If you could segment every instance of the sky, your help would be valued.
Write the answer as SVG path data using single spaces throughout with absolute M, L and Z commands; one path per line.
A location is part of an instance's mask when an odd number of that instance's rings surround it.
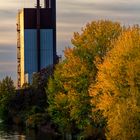
M 56 0 L 57 2 L 57 51 L 58 55 L 63 55 L 63 51 L 65 47 L 72 46 L 70 42 L 74 32 L 80 32 L 82 27 L 84 27 L 87 23 L 92 21 L 95 20 L 105 19 L 110 20 L 117 21 L 124 25 L 140 24 L 140 1 L 138 0 L 103 0 L 68 0 Z M 4 78 L 6 76 L 10 76 L 15 81 L 16 81 L 16 77 L 17 63 L 16 58 L 17 54 L 16 49 L 16 17 L 18 9 L 25 7 L 34 7 L 36 2 L 36 0 L 0 0 L 0 80 Z M 43 0 L 41 0 L 41 3 L 43 3 Z

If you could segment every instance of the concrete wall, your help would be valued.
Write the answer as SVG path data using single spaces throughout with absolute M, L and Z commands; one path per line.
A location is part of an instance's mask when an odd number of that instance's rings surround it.
M 20 59 L 21 67 L 21 87 L 23 85 L 24 81 L 24 13 L 22 9 L 20 12 L 20 57 L 21 61 Z

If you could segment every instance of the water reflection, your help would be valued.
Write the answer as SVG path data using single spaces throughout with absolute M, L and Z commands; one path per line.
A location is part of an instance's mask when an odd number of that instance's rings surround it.
M 44 132 L 36 132 L 33 130 L 26 130 L 26 131 L 24 130 L 20 127 L 9 125 L 11 126 L 4 125 L 0 120 L 0 140 L 56 140 L 54 139 L 59 140 L 56 137 L 50 134 L 42 133 Z
M 26 137 L 24 133 L 21 128 L 15 127 L 16 126 L 12 126 L 8 125 L 10 126 L 4 125 L 0 120 L 0 140 L 26 140 Z

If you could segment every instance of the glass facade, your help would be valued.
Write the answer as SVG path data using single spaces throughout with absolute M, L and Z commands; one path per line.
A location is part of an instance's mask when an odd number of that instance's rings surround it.
M 32 79 L 32 74 L 35 72 L 37 72 L 37 38 L 36 40 L 37 36 L 37 30 L 35 29 L 25 29 L 24 34 L 24 66 L 25 72 L 24 70 L 24 75 L 28 75 L 28 79 L 29 77 L 28 82 L 30 83 Z M 26 80 L 27 82 L 27 79 Z
M 41 29 L 40 32 L 40 57 L 41 57 L 40 59 L 41 69 L 53 64 L 53 30 L 51 29 Z
M 26 77 L 25 81 L 28 81 L 30 84 L 32 81 L 32 77 L 33 73 L 38 71 L 37 66 L 38 66 L 37 57 L 37 30 L 35 29 L 25 29 L 24 34 L 24 71 L 25 69 L 24 75 L 29 75 L 27 80 L 27 76 L 24 77 Z M 53 30 L 51 29 L 41 29 L 40 32 L 40 68 L 42 69 L 47 67 L 48 66 L 53 64 Z

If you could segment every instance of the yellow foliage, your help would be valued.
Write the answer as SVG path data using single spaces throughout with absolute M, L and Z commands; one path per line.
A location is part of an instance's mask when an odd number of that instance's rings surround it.
M 77 47 L 81 47 L 90 48 L 91 46 L 95 47 L 94 50 L 97 46 L 101 49 L 98 50 L 102 52 L 99 53 L 105 53 L 107 47 L 111 47 L 110 44 L 114 38 L 115 39 L 116 39 L 122 30 L 122 28 L 119 23 L 106 20 L 101 20 L 97 21 L 94 21 L 90 23 L 87 24 L 85 28 L 84 27 L 81 34 L 77 33 L 74 33 L 74 38 L 72 39 L 72 43 Z
M 50 104 L 49 108 L 52 115 L 58 124 L 65 124 L 63 120 L 69 120 L 70 123 L 77 125 L 76 127 L 82 130 L 91 124 L 95 124 L 99 126 L 100 121 L 96 122 L 96 121 L 91 120 L 91 109 L 90 98 L 88 89 L 91 82 L 95 83 L 96 75 L 98 70 L 98 66 L 102 64 L 104 57 L 109 50 L 113 47 L 112 42 L 116 40 L 122 31 L 122 27 L 119 23 L 115 22 L 101 20 L 99 21 L 94 21 L 89 24 L 87 24 L 85 28 L 83 28 L 81 33 L 74 33 L 74 36 L 72 40 L 74 47 L 65 49 L 64 54 L 65 52 L 65 60 L 61 63 L 57 65 L 54 73 L 54 77 L 53 81 L 50 85 L 49 89 L 51 89 L 49 95 Z M 94 120 L 99 120 L 98 118 Z M 110 83 L 107 84 L 110 86 Z M 96 115 L 99 117 L 100 115 Z
M 62 93 L 60 93 L 56 95 L 54 101 L 55 99 L 56 107 L 62 110 L 67 107 L 67 103 L 68 99 L 67 101 L 67 95 Z
M 96 103 L 96 105 L 99 109 L 103 111 L 103 115 L 107 118 L 107 128 L 108 130 L 106 134 L 107 135 L 107 139 L 120 140 L 125 140 L 140 139 L 140 124 L 139 126 L 140 118 L 140 31 L 139 27 L 131 27 L 133 28 L 129 28 L 124 32 L 122 34 L 114 44 L 114 48 L 108 53 L 103 63 L 98 66 L 99 70 L 97 78 L 97 82 L 98 81 L 96 85 L 91 85 L 90 90 L 90 94 L 93 98 L 91 102 L 92 103 Z
M 67 60 L 63 66 L 63 71 L 62 76 L 68 78 L 77 77 L 82 75 L 82 74 L 87 72 L 86 66 L 87 67 L 85 62 L 84 61 L 80 59 L 80 57 L 75 55 L 74 52 L 75 49 L 67 48 L 65 51 L 65 55 Z

